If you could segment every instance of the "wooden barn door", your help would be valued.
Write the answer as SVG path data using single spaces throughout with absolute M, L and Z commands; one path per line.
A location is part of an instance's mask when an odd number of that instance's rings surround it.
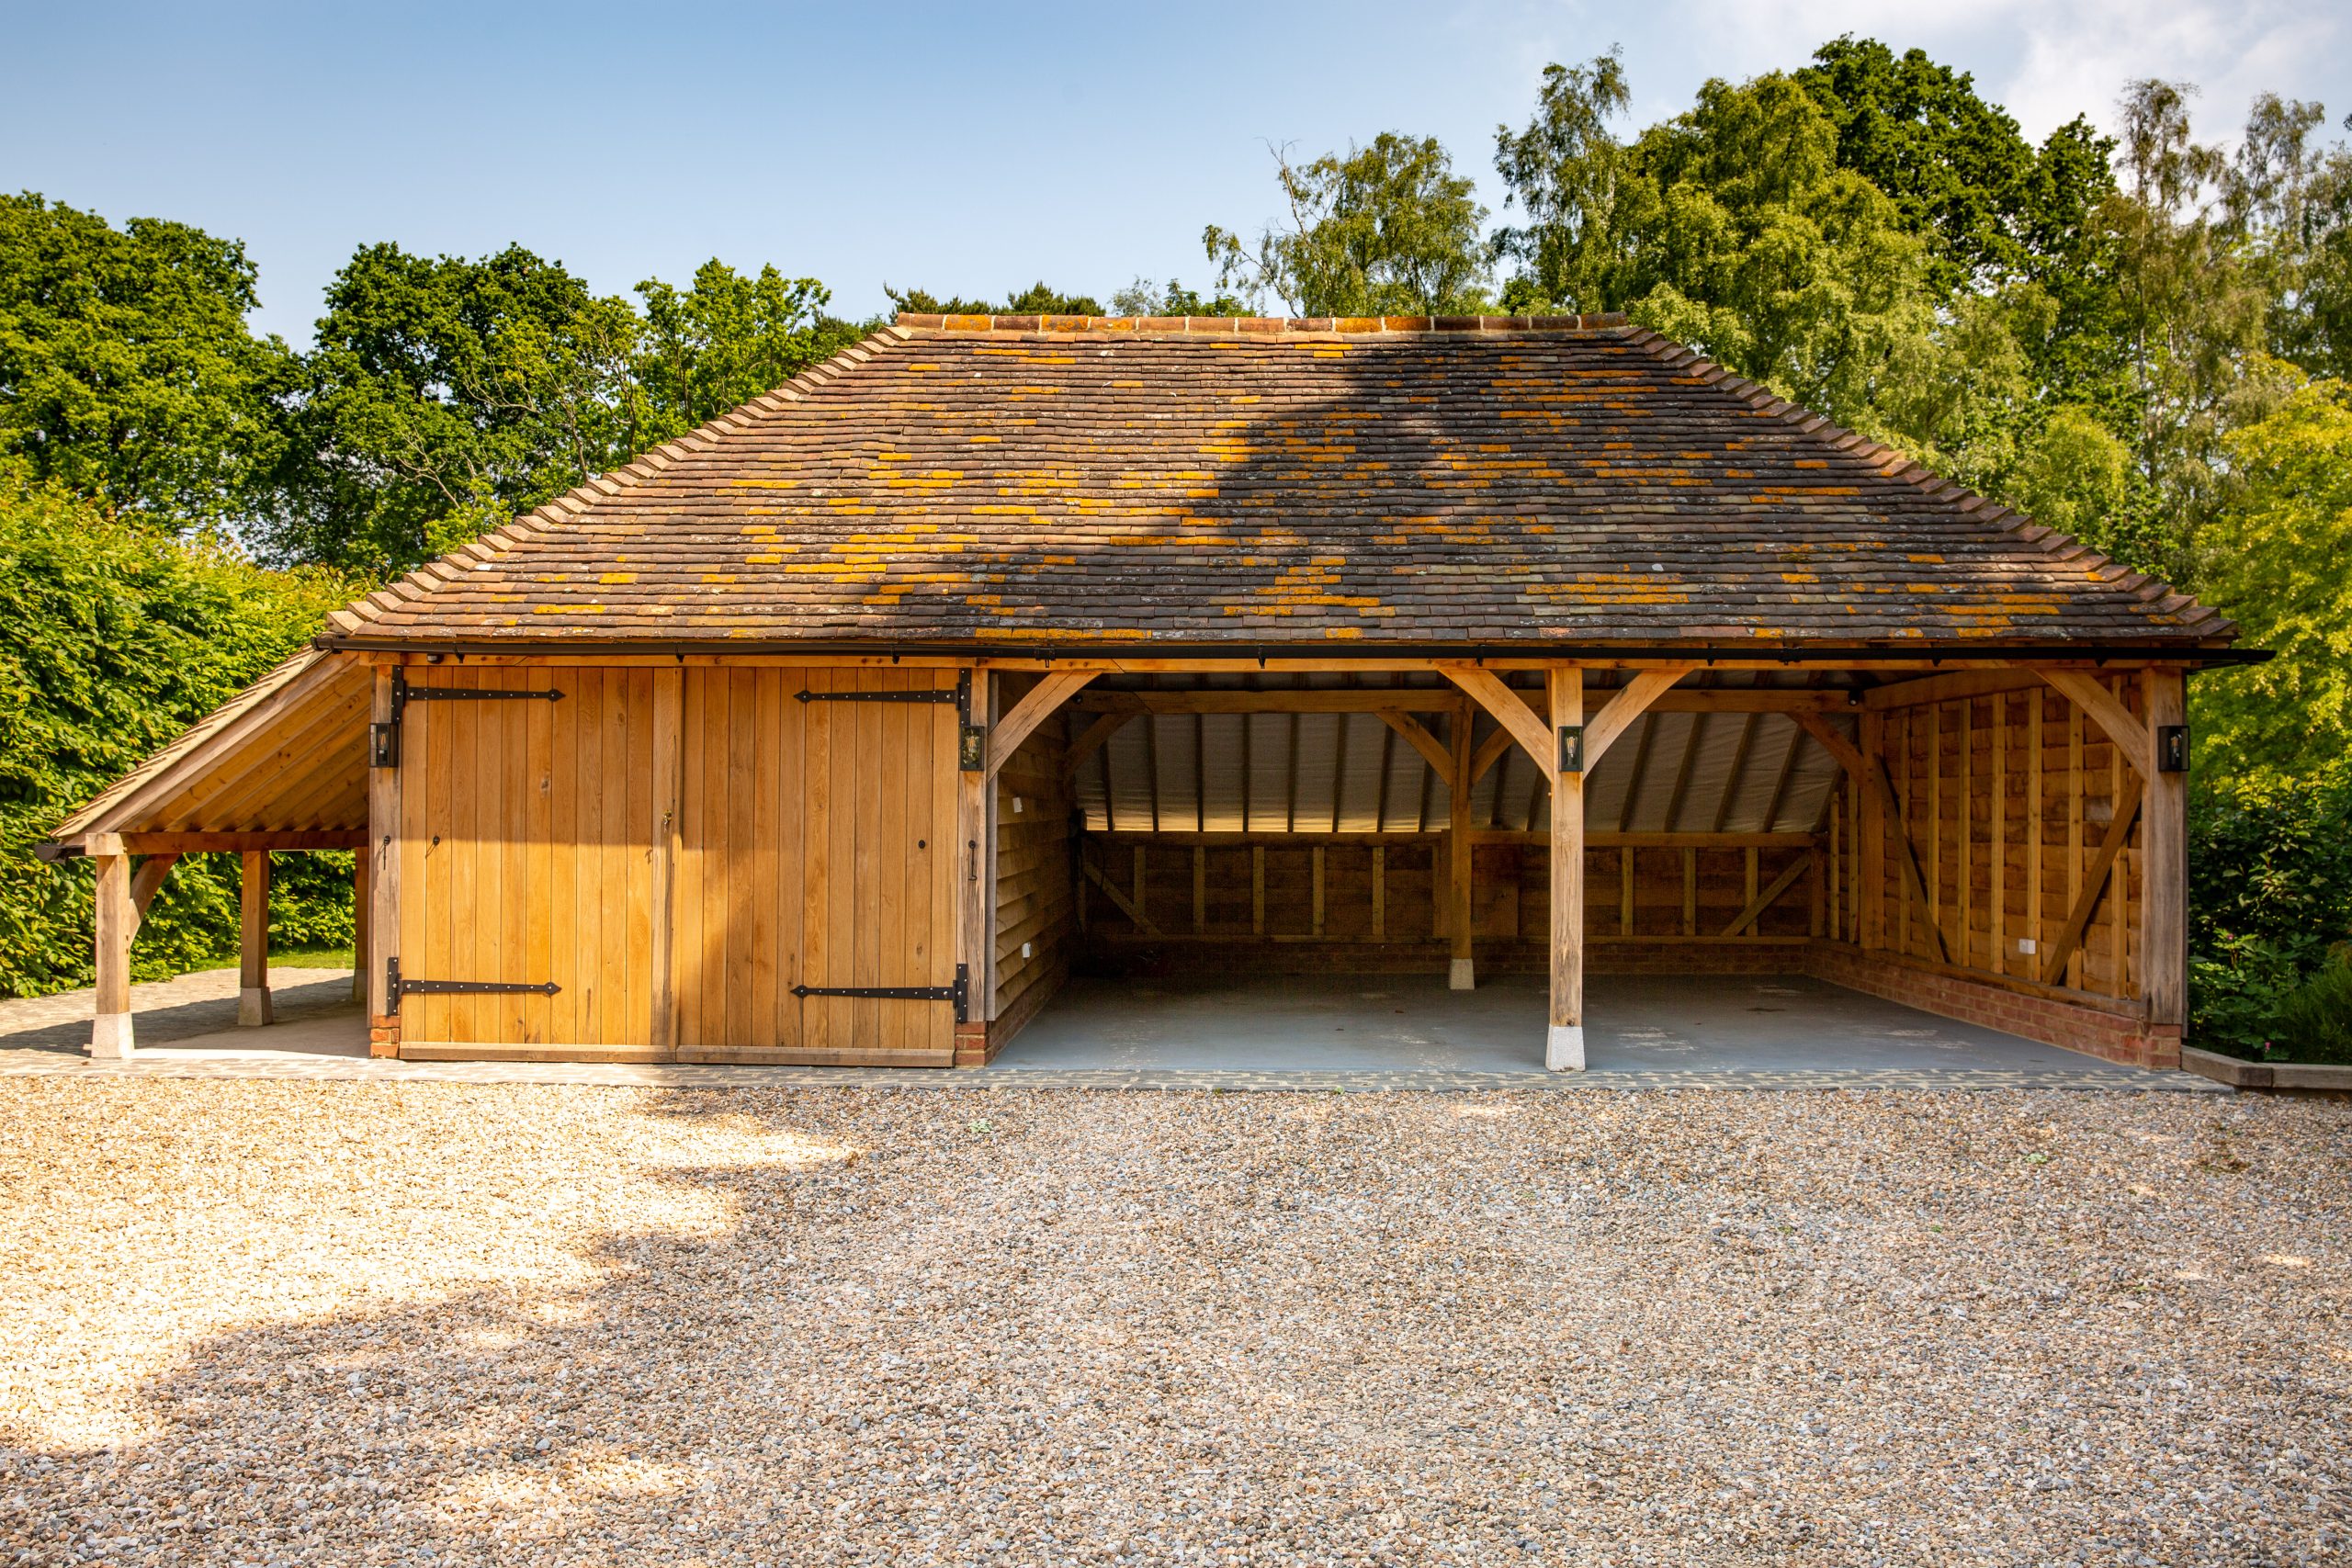
M 946 992 L 956 983 L 954 852 L 959 715 L 953 671 L 697 667 L 684 673 L 682 804 L 676 914 L 678 1055 L 692 1060 L 946 1066 L 953 1059 L 956 1006 L 944 997 L 840 995 L 843 991 Z
M 655 1021 L 666 991 L 663 821 L 656 795 L 674 775 L 656 750 L 659 702 L 676 703 L 675 672 L 586 667 L 411 669 L 401 721 L 401 1009 L 404 1049 L 442 1044 L 533 1049 L 558 1056 L 665 1054 Z M 439 990 L 447 984 L 554 987 L 551 994 L 537 990 Z

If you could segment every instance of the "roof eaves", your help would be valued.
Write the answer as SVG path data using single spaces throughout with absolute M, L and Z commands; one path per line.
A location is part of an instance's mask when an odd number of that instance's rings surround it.
M 2228 641 L 2238 634 L 2235 623 L 2169 584 L 2123 568 L 2075 539 L 1928 468 L 1898 449 L 1872 440 L 1777 395 L 1652 329 L 1635 327 L 1623 336 L 1672 367 L 1695 370 L 1702 379 L 1765 413 L 1780 417 L 1799 432 L 1844 454 L 1875 465 L 1885 477 L 1911 484 L 1979 523 L 1988 525 L 2066 564 L 2077 565 L 2146 603 L 2176 599 L 2181 605 L 2182 633 L 2202 643 Z

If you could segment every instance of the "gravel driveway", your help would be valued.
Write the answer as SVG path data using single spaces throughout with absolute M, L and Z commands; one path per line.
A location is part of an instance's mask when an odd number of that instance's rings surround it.
M 0 1082 L 0 1562 L 163 1563 L 1472 1562 L 2342 1562 L 2352 1551 L 2352 1105 L 2085 1093 L 1281 1095 L 769 1091 L 29 1078 Z

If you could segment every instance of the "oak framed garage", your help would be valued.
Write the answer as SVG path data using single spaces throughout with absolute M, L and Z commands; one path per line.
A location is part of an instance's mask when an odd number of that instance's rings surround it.
M 383 1055 L 944 1066 L 989 1060 L 1071 972 L 1305 968 L 1549 976 L 1548 1065 L 1581 1066 L 1585 971 L 1805 974 L 2012 1032 L 2154 1067 L 2177 1063 L 2185 1012 L 2185 676 L 2245 655 L 2219 615 L 1617 319 L 1136 320 L 907 316 L 820 368 L 340 612 L 323 637 L 60 827 L 56 852 L 97 861 L 100 1055 L 130 1050 L 127 955 L 141 908 L 179 853 L 239 850 L 264 890 L 270 852 L 359 846 L 372 1047 Z M 266 920 L 247 919 L 250 1015 L 266 1019 Z

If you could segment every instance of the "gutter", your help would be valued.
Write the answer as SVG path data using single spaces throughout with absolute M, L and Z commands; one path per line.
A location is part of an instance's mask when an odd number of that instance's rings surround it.
M 459 658 L 496 656 L 697 656 L 910 657 L 1114 663 L 1125 659 L 1193 660 L 1308 659 L 1366 662 L 1405 658 L 1460 660 L 1561 659 L 1603 661 L 1631 658 L 1688 660 L 1702 662 L 1767 660 L 1789 665 L 1843 664 L 1862 660 L 1916 663 L 1929 667 L 2005 660 L 2175 661 L 2207 667 L 2254 665 L 2274 659 L 2274 650 L 2157 644 L 2099 644 L 1998 645 L 1956 650 L 1948 646 L 1721 647 L 1667 644 L 1382 644 L 1319 642 L 1306 644 L 1140 642 L 1101 645 L 928 642 L 898 640 L 831 641 L 781 638 L 703 640 L 634 639 L 607 642 L 556 640 L 393 640 L 322 634 L 312 645 L 328 651 L 413 653 Z

